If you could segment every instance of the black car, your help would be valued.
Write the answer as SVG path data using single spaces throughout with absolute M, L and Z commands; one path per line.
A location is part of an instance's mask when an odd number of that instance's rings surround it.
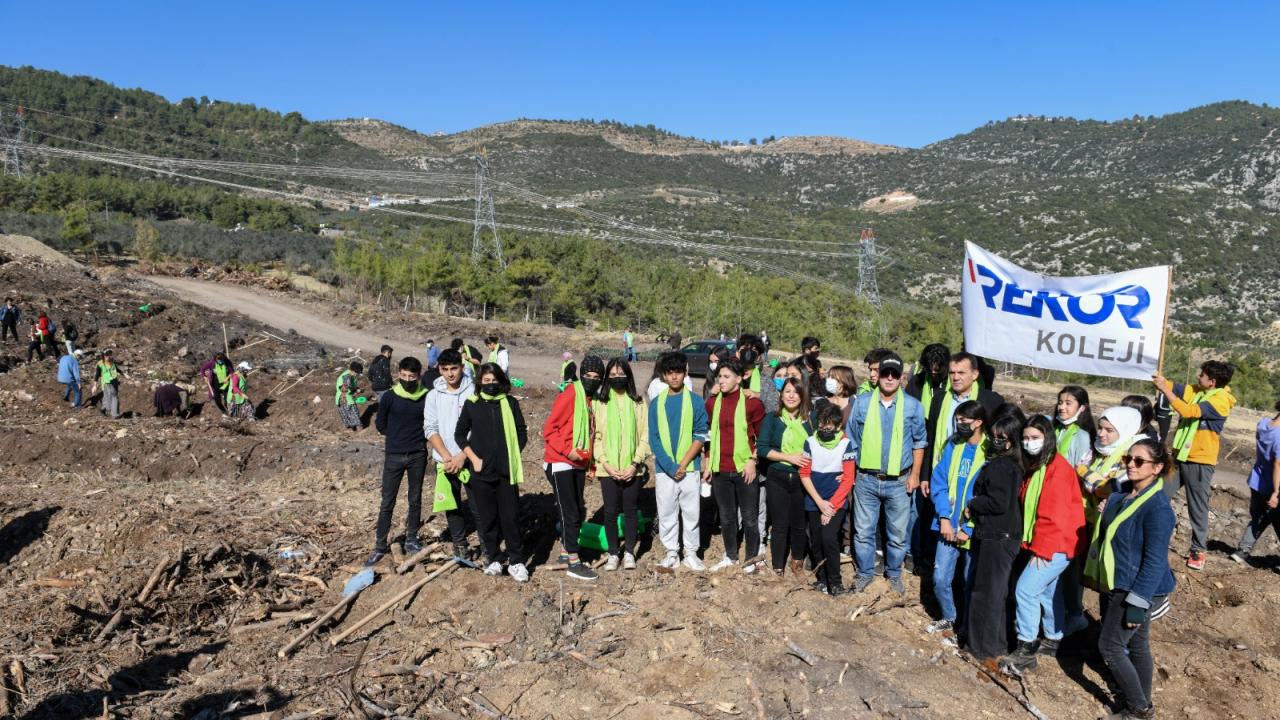
M 710 339 L 690 342 L 680 349 L 685 356 L 688 363 L 688 371 L 691 376 L 705 377 L 708 373 L 710 355 L 714 352 L 720 354 L 731 354 L 735 352 L 736 346 L 736 341 Z

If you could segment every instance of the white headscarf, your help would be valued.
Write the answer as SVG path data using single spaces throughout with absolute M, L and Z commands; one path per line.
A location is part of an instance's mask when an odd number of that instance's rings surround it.
M 1099 439 L 1095 445 L 1095 449 L 1104 456 L 1113 454 L 1117 448 L 1122 447 L 1137 436 L 1142 426 L 1142 416 L 1138 410 L 1123 406 L 1116 406 L 1107 409 L 1101 416 L 1099 420 L 1106 420 L 1116 429 L 1118 436 L 1116 441 L 1104 446 Z

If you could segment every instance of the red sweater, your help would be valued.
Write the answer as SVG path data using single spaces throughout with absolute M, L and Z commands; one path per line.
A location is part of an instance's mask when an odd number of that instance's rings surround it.
M 1037 508 L 1032 541 L 1021 546 L 1038 557 L 1049 561 L 1055 553 L 1064 553 L 1070 559 L 1083 549 L 1086 541 L 1084 512 L 1078 476 L 1065 458 L 1059 453 L 1050 463 L 1046 472 Z M 1020 494 L 1020 500 L 1025 500 L 1028 483 L 1024 481 Z
M 575 393 L 575 385 L 569 384 L 554 400 L 550 415 L 543 429 L 542 435 L 544 442 L 544 463 L 567 463 L 578 469 L 586 469 L 591 463 L 591 432 L 589 426 L 586 447 L 576 449 L 582 459 L 578 461 L 569 460 L 568 454 L 573 447 L 573 432 Z M 591 423 L 591 397 L 587 396 L 588 423 Z
M 719 421 L 720 429 L 720 460 L 719 465 L 722 469 L 735 467 L 734 460 L 735 441 L 734 422 L 738 402 L 743 397 L 741 389 L 730 394 L 709 395 L 706 400 L 706 410 L 709 421 L 714 415 L 716 397 L 723 397 Z M 756 457 L 756 442 L 765 414 L 764 406 L 758 398 L 748 397 L 746 401 L 747 438 L 750 448 L 750 457 Z M 706 446 L 709 452 L 710 441 Z

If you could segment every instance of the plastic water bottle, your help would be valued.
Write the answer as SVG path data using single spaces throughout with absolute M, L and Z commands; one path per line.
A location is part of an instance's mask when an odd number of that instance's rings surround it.
M 280 552 L 278 555 L 281 559 L 298 559 L 306 557 L 306 553 L 301 550 L 289 549 Z

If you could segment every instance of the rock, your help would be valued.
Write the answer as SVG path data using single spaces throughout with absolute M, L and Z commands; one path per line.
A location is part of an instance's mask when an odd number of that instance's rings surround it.
M 286 373 L 286 377 L 295 378 L 299 376 L 299 372 L 294 369 L 289 369 Z
M 14 394 L 20 399 L 28 402 L 34 400 L 34 396 L 31 394 L 24 391 L 18 391 Z
M 317 395 L 313 397 L 312 403 L 315 404 L 319 404 L 321 401 L 321 397 Z
M 187 357 L 190 351 L 188 346 L 184 345 L 179 348 L 176 355 L 180 358 L 184 358 Z
M 128 436 L 128 430 L 124 428 L 119 428 L 115 433 L 115 438 L 119 439 Z

